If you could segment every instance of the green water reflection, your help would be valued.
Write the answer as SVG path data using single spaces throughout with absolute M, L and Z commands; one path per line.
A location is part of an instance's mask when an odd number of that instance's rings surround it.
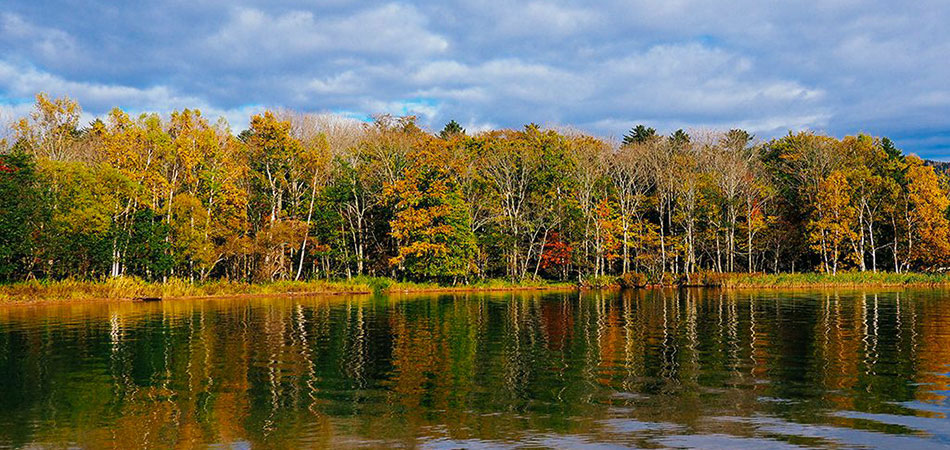
M 422 446 L 438 447 L 581 446 L 597 442 L 640 447 L 834 446 L 923 447 L 950 445 L 950 420 L 946 419 L 950 356 L 950 290 L 867 291 L 736 292 L 685 290 L 588 293 L 459 294 L 406 297 L 342 297 L 177 301 L 149 304 L 109 303 L 0 309 L 0 446 L 191 447 L 218 444 L 241 447 Z

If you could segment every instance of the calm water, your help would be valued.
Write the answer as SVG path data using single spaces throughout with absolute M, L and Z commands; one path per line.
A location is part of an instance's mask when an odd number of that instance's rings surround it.
M 276 447 L 422 446 L 439 448 L 552 447 L 937 447 L 950 445 L 950 367 L 950 290 L 737 293 L 699 290 L 609 293 L 477 294 L 404 297 L 286 298 L 138 304 L 121 303 L 0 309 L 0 447 L 66 446 L 130 448 L 179 446 Z

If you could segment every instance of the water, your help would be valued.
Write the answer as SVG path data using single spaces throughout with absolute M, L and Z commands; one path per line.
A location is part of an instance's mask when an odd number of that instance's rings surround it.
M 109 303 L 0 308 L 0 447 L 31 446 L 117 448 L 221 446 L 234 448 L 392 446 L 445 448 L 548 447 L 887 447 L 924 448 L 950 445 L 950 388 L 950 290 L 871 291 L 731 292 L 692 290 L 609 293 L 543 293 L 433 295 L 409 297 L 337 297 L 236 300 L 170 301 L 153 304 Z

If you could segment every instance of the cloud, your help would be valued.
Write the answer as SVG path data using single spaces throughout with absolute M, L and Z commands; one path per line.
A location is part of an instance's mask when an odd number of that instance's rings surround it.
M 374 113 L 413 113 L 434 130 L 453 118 L 473 130 L 487 126 L 518 127 L 527 122 L 574 125 L 604 136 L 621 136 L 631 125 L 643 122 L 664 132 L 678 128 L 745 127 L 762 138 L 782 135 L 789 129 L 816 129 L 839 135 L 860 132 L 893 136 L 899 145 L 927 156 L 950 158 L 950 93 L 945 85 L 950 76 L 950 4 L 940 0 L 897 3 L 845 1 L 774 4 L 751 0 L 724 2 L 697 0 L 606 0 L 592 4 L 574 0 L 366 2 L 319 2 L 244 0 L 147 4 L 130 7 L 94 0 L 77 9 L 67 0 L 8 0 L 0 16 L 0 104 L 18 108 L 40 90 L 76 96 L 90 114 L 100 114 L 112 106 L 164 112 L 188 106 L 227 116 L 234 124 L 248 121 L 237 117 L 268 105 L 307 111 L 344 111 L 362 119 Z
M 292 11 L 280 14 L 271 14 L 255 8 L 237 8 L 232 12 L 230 20 L 204 42 L 209 54 L 218 55 L 220 59 L 235 65 L 248 64 L 259 66 L 270 61 L 312 56 L 323 53 L 342 54 L 362 54 L 378 56 L 416 56 L 444 52 L 449 46 L 449 42 L 444 38 L 425 29 L 427 19 L 413 7 L 392 3 L 339 16 L 324 14 L 318 15 L 308 11 Z
M 629 120 L 590 120 L 609 112 L 615 116 L 619 113 L 665 127 L 679 128 L 694 125 L 725 124 L 729 126 L 747 125 L 753 132 L 774 132 L 786 124 L 788 128 L 808 128 L 824 126 L 830 114 L 820 105 L 825 93 L 820 89 L 807 87 L 795 81 L 761 75 L 752 59 L 723 50 L 692 43 L 679 45 L 660 45 L 622 57 L 591 61 L 586 66 L 565 68 L 513 59 L 492 60 L 476 65 L 447 60 L 435 61 L 422 66 L 409 78 L 420 87 L 420 94 L 445 100 L 448 104 L 443 109 L 465 117 L 464 108 L 484 109 L 483 105 L 492 105 L 492 116 L 475 117 L 483 121 L 501 118 L 510 125 L 517 125 L 521 121 L 536 121 L 582 125 L 593 131 L 607 135 L 625 131 L 614 128 L 616 123 L 630 124 Z M 749 118 L 749 110 L 755 108 L 755 118 Z M 432 85 L 445 88 L 425 88 Z
M 78 56 L 78 45 L 75 39 L 70 34 L 59 29 L 35 25 L 19 15 L 7 12 L 0 14 L 0 43 L 11 48 L 17 47 L 29 50 L 34 57 L 43 61 L 55 61 L 65 59 L 72 59 Z
M 179 94 L 167 86 L 156 86 L 144 88 L 96 83 L 89 83 L 66 80 L 52 74 L 29 67 L 21 67 L 0 60 L 0 86 L 10 86 L 6 91 L 7 95 L 13 95 L 16 99 L 0 106 L 0 116 L 17 118 L 26 116 L 32 108 L 33 102 L 32 95 L 42 91 L 54 96 L 67 96 L 77 100 L 84 109 L 83 121 L 87 122 L 115 107 L 120 107 L 131 113 L 153 112 L 166 113 L 187 108 L 200 109 L 211 121 L 223 116 L 235 130 L 246 128 L 250 115 L 265 109 L 259 105 L 247 105 L 231 108 L 221 108 L 207 103 L 200 98 Z

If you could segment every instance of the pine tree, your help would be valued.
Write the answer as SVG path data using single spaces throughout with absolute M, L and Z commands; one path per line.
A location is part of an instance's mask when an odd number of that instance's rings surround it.
M 465 135 L 466 131 L 461 125 L 454 120 L 447 123 L 439 134 L 440 137 L 444 139 L 448 139 L 454 136 L 461 135 Z
M 630 130 L 624 137 L 622 142 L 624 146 L 639 143 L 643 143 L 648 141 L 656 136 L 656 130 L 653 128 L 648 128 L 641 124 L 639 124 Z

